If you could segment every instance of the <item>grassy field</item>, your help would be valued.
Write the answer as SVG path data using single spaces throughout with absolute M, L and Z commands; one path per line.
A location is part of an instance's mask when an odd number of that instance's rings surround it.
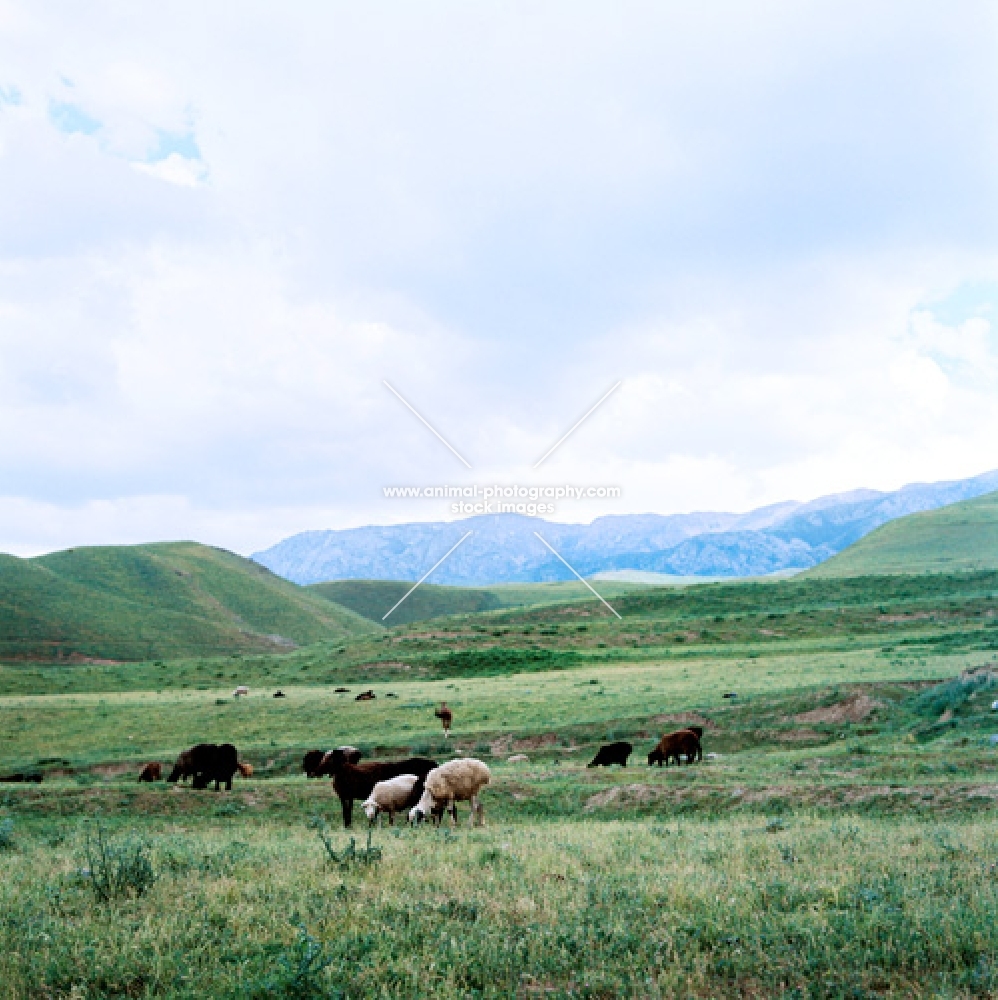
M 998 493 L 993 493 L 934 510 L 907 516 L 883 525 L 838 555 L 808 571 L 810 577 L 821 578 L 894 573 L 946 573 L 988 570 L 998 567 Z
M 7 662 L 80 662 L 88 660 L 132 661 L 187 655 L 277 651 L 317 642 L 376 632 L 378 628 L 360 616 L 277 577 L 255 563 L 225 551 L 191 542 L 119 547 L 78 548 L 27 560 L 0 554 L 0 660 Z
M 661 996 L 832 997 L 998 995 L 998 754 L 989 739 L 998 726 L 990 704 L 998 695 L 998 573 L 980 572 L 620 590 L 613 597 L 621 622 L 592 599 L 548 602 L 418 621 L 314 644 L 281 655 L 256 653 L 105 664 L 8 663 L 0 669 L 0 772 L 41 770 L 42 785 L 0 784 L 0 997 L 275 997 Z M 492 768 L 484 829 L 382 829 L 351 844 L 327 781 L 308 781 L 298 772 L 302 751 L 343 742 L 360 745 L 369 756 L 474 754 Z M 139 765 L 204 739 L 235 742 L 256 771 L 227 794 L 134 782 Z M 705 726 L 705 761 L 691 768 L 646 768 L 645 756 L 662 732 L 692 722 Z M 636 745 L 630 768 L 586 768 L 598 744 L 624 738 Z M 456 713 L 453 737 L 445 742 L 432 711 L 445 698 Z M 236 682 L 251 684 L 249 698 L 231 699 Z M 371 687 L 377 699 L 356 703 L 355 693 Z M 312 824 L 320 816 L 332 856 Z

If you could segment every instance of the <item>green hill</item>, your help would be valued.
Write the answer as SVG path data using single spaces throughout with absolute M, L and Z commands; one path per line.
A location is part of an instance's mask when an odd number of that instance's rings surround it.
M 314 642 L 376 632 L 377 628 L 363 618 L 278 577 L 256 563 L 226 551 L 188 542 L 118 547 L 74 548 L 29 560 L 0 554 L 0 661 L 33 660 L 51 662 L 79 659 L 136 660 L 243 652 L 272 652 Z
M 934 510 L 910 515 L 884 524 L 847 549 L 804 574 L 808 577 L 820 578 L 887 574 L 951 572 L 998 569 L 998 491 L 989 494 Z
M 394 626 L 445 616 L 518 608 L 531 608 L 550 604 L 591 599 L 593 594 L 582 584 L 574 581 L 548 583 L 503 584 L 476 588 L 422 584 L 395 610 L 384 624 Z M 410 582 L 375 580 L 344 580 L 311 585 L 306 589 L 380 624 L 383 617 L 413 586 Z M 641 584 L 612 581 L 598 581 L 596 590 L 605 597 L 618 596 L 648 588 Z

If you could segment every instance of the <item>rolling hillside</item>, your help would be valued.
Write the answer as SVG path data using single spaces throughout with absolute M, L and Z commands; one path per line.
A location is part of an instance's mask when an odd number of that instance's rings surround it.
M 577 580 L 552 583 L 530 584 L 505 584 L 481 588 L 471 588 L 423 584 L 390 616 L 385 625 L 394 626 L 446 616 L 507 609 L 535 607 L 561 602 L 592 599 L 591 593 Z M 384 580 L 345 580 L 312 585 L 306 589 L 353 611 L 374 622 L 381 623 L 384 615 L 411 589 L 412 583 Z M 596 585 L 597 591 L 605 597 L 613 597 L 644 589 L 645 585 L 619 581 L 602 581 Z
M 222 550 L 188 542 L 119 547 L 77 548 L 28 560 L 0 554 L 0 660 L 57 662 L 68 660 L 101 659 L 130 661 L 188 655 L 277 651 L 308 643 L 378 631 L 367 620 L 281 579 L 251 561 Z
M 998 569 L 998 491 L 939 509 L 910 515 L 883 525 L 844 551 L 804 575 L 808 577 L 821 578 L 906 573 L 929 573 Z

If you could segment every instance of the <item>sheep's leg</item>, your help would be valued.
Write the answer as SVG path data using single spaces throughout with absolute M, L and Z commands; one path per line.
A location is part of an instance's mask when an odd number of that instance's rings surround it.
M 452 820 L 452 826 L 456 828 L 458 824 L 458 818 L 456 804 L 456 800 L 453 800 L 450 805 L 450 808 Z

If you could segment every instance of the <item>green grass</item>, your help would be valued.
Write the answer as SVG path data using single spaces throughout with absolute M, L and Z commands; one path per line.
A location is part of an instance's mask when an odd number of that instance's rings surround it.
M 5 997 L 656 997 L 760 997 L 985 996 L 998 991 L 998 752 L 990 743 L 998 718 L 991 710 L 998 659 L 998 572 L 959 573 L 625 589 L 612 596 L 620 621 L 593 599 L 560 600 L 435 618 L 329 639 L 289 652 L 149 659 L 127 664 L 9 663 L 0 669 L 0 772 L 41 769 L 42 785 L 0 784 L 0 996 Z M 302 751 L 348 742 L 372 756 L 475 754 L 492 768 L 484 829 L 375 831 L 369 856 L 362 829 L 352 853 L 328 781 L 307 781 L 299 772 Z M 135 782 L 139 765 L 203 740 L 235 742 L 256 773 L 226 794 Z M 694 721 L 705 727 L 705 761 L 693 767 L 646 768 L 645 756 L 662 732 Z M 631 740 L 636 750 L 627 769 L 587 769 L 594 748 L 613 738 Z M 432 708 L 444 698 L 456 713 L 452 739 L 444 740 Z M 310 822 L 324 816 L 336 857 L 331 860 Z M 250 697 L 232 700 L 235 683 L 250 683 Z M 370 686 L 377 700 L 357 703 L 353 695 Z
M 154 545 L 73 549 L 27 560 L 0 555 L 0 659 L 6 661 L 123 660 L 285 649 L 322 640 L 374 633 L 378 629 L 366 620 L 277 577 L 255 563 L 225 551 L 191 543 L 167 543 Z
M 910 515 L 884 524 L 841 553 L 807 572 L 806 576 L 816 578 L 904 573 L 908 574 L 992 570 L 998 568 L 998 491 L 935 510 Z
M 590 593 L 584 585 L 576 581 L 551 583 L 497 585 L 477 588 L 423 584 L 415 591 L 384 622 L 384 616 L 411 590 L 412 582 L 369 580 L 345 580 L 311 585 L 307 590 L 337 603 L 376 623 L 397 626 L 436 618 L 503 609 L 543 606 L 589 598 Z M 640 584 L 601 582 L 597 588 L 603 596 L 613 598 L 644 587 Z

